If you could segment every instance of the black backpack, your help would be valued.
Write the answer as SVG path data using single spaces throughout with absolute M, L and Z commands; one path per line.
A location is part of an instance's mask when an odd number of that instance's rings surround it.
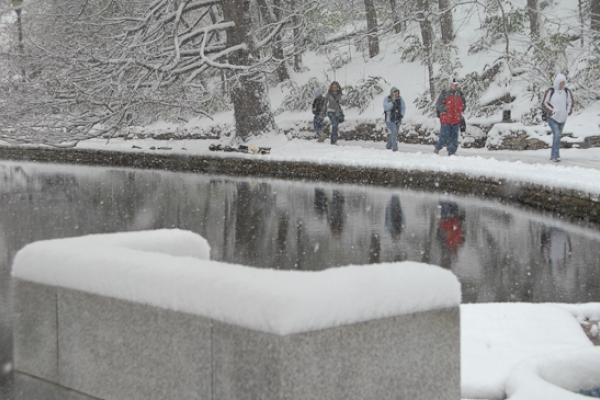
M 546 121 L 545 122 L 549 119 L 552 114 L 552 110 L 548 109 L 546 106 L 546 97 L 549 96 L 548 98 L 548 102 L 550 101 L 554 93 L 554 89 L 555 88 L 551 87 L 545 91 L 543 96 L 542 99 L 541 109 L 542 111 L 541 115 L 542 121 Z
M 314 100 L 312 106 L 312 111 L 313 115 L 317 115 L 322 114 L 322 110 L 325 102 L 325 98 L 322 96 L 317 96 Z

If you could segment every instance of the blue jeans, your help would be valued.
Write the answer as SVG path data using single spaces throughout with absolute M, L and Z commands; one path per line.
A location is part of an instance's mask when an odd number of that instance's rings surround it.
M 338 136 L 338 131 L 339 125 L 338 114 L 335 112 L 328 112 L 327 115 L 329 117 L 331 124 L 331 141 L 330 139 L 331 144 L 335 144 L 337 142 Z
M 392 149 L 392 151 L 397 151 L 398 149 L 398 137 L 399 123 L 397 123 L 390 121 L 386 121 L 386 125 L 389 132 L 388 139 L 386 147 L 388 149 Z
M 439 139 L 436 145 L 435 144 L 435 149 L 438 151 L 444 147 L 447 147 L 448 154 L 451 155 L 455 154 L 458 148 L 458 140 L 459 130 L 460 124 L 454 125 L 446 124 L 442 124 L 441 127 Z
M 315 135 L 318 139 L 323 129 L 324 125 L 324 118 L 320 115 L 315 115 L 314 117 L 313 124 Z
M 566 123 L 559 123 L 552 119 L 548 119 L 548 123 L 553 135 L 552 147 L 551 154 L 551 160 L 555 160 L 559 158 L 560 142 L 561 137 L 565 124 Z

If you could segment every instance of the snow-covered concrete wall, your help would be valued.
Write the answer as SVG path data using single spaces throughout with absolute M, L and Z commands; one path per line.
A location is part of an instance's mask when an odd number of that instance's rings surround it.
M 454 399 L 459 397 L 459 320 L 460 286 L 453 274 L 438 267 L 414 263 L 403 263 L 348 267 L 316 272 L 292 272 L 264 270 L 209 261 L 206 240 L 181 230 L 93 236 L 33 243 L 17 254 L 13 267 L 15 290 L 15 369 L 103 399 L 282 399 L 362 399 L 375 398 Z

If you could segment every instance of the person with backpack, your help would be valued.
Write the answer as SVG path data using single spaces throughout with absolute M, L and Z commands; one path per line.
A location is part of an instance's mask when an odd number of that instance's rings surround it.
M 461 124 L 462 115 L 466 108 L 465 98 L 459 87 L 455 78 L 450 84 L 450 88 L 442 91 L 436 102 L 436 110 L 441 124 L 440 135 L 435 147 L 434 151 L 437 155 L 443 147 L 447 147 L 448 155 L 451 156 L 455 154 L 458 148 L 458 143 L 459 131 Z
M 319 139 L 322 133 L 324 126 L 325 104 L 325 98 L 323 95 L 323 89 L 319 88 L 315 90 L 315 97 L 312 104 L 312 112 L 314 116 L 313 121 L 313 125 L 315 133 L 315 138 Z
M 342 89 L 340 85 L 337 81 L 333 81 L 330 85 L 327 93 L 325 97 L 324 111 L 329 119 L 331 124 L 331 134 L 330 143 L 333 145 L 337 144 L 339 124 L 343 122 L 345 118 L 341 107 Z M 325 137 L 321 136 L 320 141 L 324 141 Z
M 558 72 L 555 78 L 553 87 L 549 88 L 544 95 L 542 106 L 542 118 L 547 121 L 553 136 L 551 154 L 551 161 L 560 162 L 560 157 L 559 153 L 560 147 L 560 141 L 567 118 L 572 114 L 574 102 L 572 92 L 566 87 L 566 76 Z
M 386 148 L 395 152 L 398 151 L 398 135 L 399 127 L 405 114 L 406 108 L 405 103 L 398 88 L 392 86 L 389 96 L 385 96 L 383 104 L 386 125 L 389 132 Z

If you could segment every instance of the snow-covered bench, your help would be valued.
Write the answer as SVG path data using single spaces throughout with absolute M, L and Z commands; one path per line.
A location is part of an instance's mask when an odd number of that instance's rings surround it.
M 16 255 L 13 267 L 15 298 L 14 356 L 16 370 L 103 399 L 181 399 L 236 400 L 251 399 L 330 400 L 405 399 L 458 399 L 460 395 L 459 313 L 460 287 L 453 273 L 434 266 L 409 262 L 366 266 L 351 266 L 316 272 L 274 271 L 210 261 L 207 241 L 191 232 L 172 230 L 158 231 L 102 235 L 38 242 L 28 245 Z

